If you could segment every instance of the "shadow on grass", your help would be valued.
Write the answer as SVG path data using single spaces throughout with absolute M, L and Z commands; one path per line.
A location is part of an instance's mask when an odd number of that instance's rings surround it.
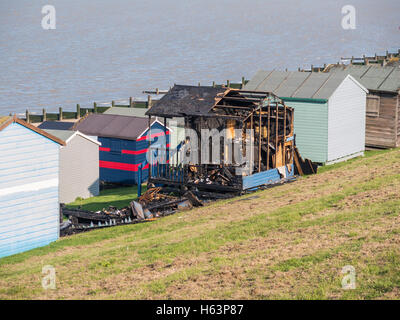
M 68 208 L 77 208 L 81 207 L 82 210 L 97 211 L 104 209 L 102 208 L 107 208 L 110 206 L 114 206 L 120 209 L 128 206 L 131 201 L 137 199 L 137 186 L 129 186 L 127 187 L 117 188 L 102 190 L 99 196 L 94 197 L 87 199 L 79 199 L 67 205 Z M 146 185 L 142 185 L 142 193 L 146 191 Z

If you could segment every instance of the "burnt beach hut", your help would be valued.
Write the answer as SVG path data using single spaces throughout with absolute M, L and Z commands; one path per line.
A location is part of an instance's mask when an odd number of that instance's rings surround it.
M 132 185 L 138 184 L 139 172 L 137 171 L 142 170 L 142 182 L 148 178 L 149 165 L 146 160 L 146 156 L 149 146 L 149 139 L 152 139 L 152 143 L 157 143 L 158 140 L 164 140 L 169 144 L 170 129 L 159 121 L 155 119 L 150 119 L 150 131 L 149 128 L 149 119 L 139 117 L 102 114 L 90 114 L 74 125 L 73 130 L 77 130 L 91 137 L 96 137 L 101 144 L 99 148 L 99 158 L 100 180 L 105 182 Z M 148 132 L 151 131 L 151 138 Z
M 202 192 L 209 195 L 215 192 L 225 193 L 229 192 L 238 193 L 264 185 L 287 181 L 293 177 L 294 172 L 293 109 L 286 106 L 278 97 L 271 93 L 200 86 L 175 85 L 159 102 L 150 108 L 146 115 L 167 118 L 180 117 L 184 118 L 185 126 L 185 133 L 181 150 L 177 154 L 178 161 L 174 164 L 157 162 L 156 166 L 152 167 L 148 181 L 152 184 L 166 186 L 182 190 L 189 188 L 198 194 Z M 166 155 L 174 156 L 174 150 L 167 149 Z M 235 146 L 240 149 L 234 152 Z
M 4 257 L 46 245 L 58 239 L 59 235 L 60 212 L 59 205 L 59 157 L 60 147 L 65 145 L 64 141 L 15 117 L 0 117 L 0 257 Z
M 65 142 L 65 146 L 61 146 L 59 161 L 60 161 L 59 188 L 59 199 L 60 203 L 69 203 L 75 201 L 78 197 L 84 199 L 99 195 L 99 148 L 102 144 L 78 131 L 62 130 L 44 130 L 48 133 L 56 137 Z
M 365 149 L 365 123 L 366 95 L 368 90 L 353 77 L 346 74 L 335 74 L 308 72 L 272 71 L 258 71 L 255 75 L 245 86 L 245 90 L 264 91 L 272 91 L 289 106 L 295 109 L 294 128 L 296 144 L 302 157 L 307 158 L 316 163 L 323 164 L 329 164 L 342 161 L 362 155 Z

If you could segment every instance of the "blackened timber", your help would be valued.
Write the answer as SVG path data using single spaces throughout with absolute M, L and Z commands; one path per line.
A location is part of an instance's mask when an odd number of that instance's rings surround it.
M 259 140 L 258 157 L 258 172 L 261 172 L 261 148 L 262 140 L 261 123 L 262 119 L 261 112 L 261 108 L 260 106 L 259 113 Z
M 279 121 L 279 111 L 278 104 L 276 101 L 276 111 L 275 109 L 276 115 L 276 124 L 275 145 L 275 167 L 277 167 L 277 162 L 278 144 L 278 139 Z
M 242 120 L 245 118 L 240 116 L 227 115 L 219 114 L 215 113 L 211 115 L 206 115 L 202 117 L 213 118 L 220 118 L 233 119 Z
M 238 109 L 253 110 L 254 108 L 255 107 L 247 106 L 240 106 L 224 105 L 215 105 L 216 108 L 231 108 Z
M 250 97 L 243 96 L 237 97 L 231 97 L 227 96 L 222 99 L 230 101 L 247 102 L 258 102 L 263 99 L 262 98 Z
M 169 159 L 169 150 L 168 146 L 167 131 L 167 120 L 165 116 L 164 119 L 164 126 L 163 130 L 164 129 L 165 145 L 166 158 L 166 162 L 167 164 L 167 159 Z
M 214 184 L 199 183 L 189 182 L 185 182 L 184 185 L 190 187 L 195 187 L 199 189 L 200 190 L 213 190 L 225 192 L 236 192 L 241 190 L 241 186 L 242 185 L 238 184 L 234 186 L 230 186 Z M 169 179 L 163 178 L 154 178 L 154 177 L 149 180 L 150 183 L 158 184 L 157 183 L 168 185 L 174 185 L 178 186 L 182 185 L 182 183 L 178 181 L 174 181 Z
M 152 205 L 146 206 L 146 210 L 147 208 L 150 212 L 151 211 L 155 209 L 160 208 L 164 209 L 167 207 L 178 205 L 180 203 L 188 199 L 183 198 L 180 198 L 178 199 L 171 200 L 164 202 L 160 202 Z
M 147 141 L 149 141 L 148 148 L 149 152 L 151 159 L 150 157 L 149 170 L 148 177 L 151 178 L 152 170 L 152 164 L 153 160 L 151 154 L 152 156 L 151 147 L 151 138 Z M 151 116 L 148 116 L 148 125 L 149 129 L 148 136 L 152 137 L 151 136 Z
M 286 103 L 284 106 L 284 128 L 283 145 L 283 161 L 284 161 L 283 165 L 286 165 Z
M 268 100 L 268 112 L 267 135 L 267 170 L 269 170 L 270 166 L 270 162 L 269 158 L 270 154 L 269 150 L 270 140 L 270 100 Z

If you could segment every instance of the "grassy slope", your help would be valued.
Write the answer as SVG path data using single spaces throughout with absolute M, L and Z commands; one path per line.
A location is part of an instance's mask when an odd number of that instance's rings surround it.
M 176 214 L 151 223 L 111 228 L 73 236 L 57 241 L 49 246 L 0 260 L 0 299 L 15 298 L 77 298 L 81 299 L 102 298 L 142 299 L 163 298 L 242 298 L 246 299 L 285 298 L 327 299 L 380 298 L 400 298 L 400 199 L 398 191 L 400 187 L 400 149 L 381 153 L 370 153 L 367 157 L 336 165 L 320 174 L 300 179 L 295 182 L 235 199 L 218 202 L 206 207 Z M 44 291 L 41 286 L 43 265 L 52 265 L 56 268 L 57 289 Z M 352 264 L 356 271 L 356 290 L 341 289 L 342 267 Z

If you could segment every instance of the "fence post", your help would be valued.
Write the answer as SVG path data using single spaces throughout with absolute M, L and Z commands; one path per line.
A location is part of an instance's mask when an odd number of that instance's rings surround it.
M 76 119 L 79 119 L 81 115 L 80 105 L 78 103 L 76 108 L 77 112 L 76 110 L 77 115 L 76 113 Z
M 63 112 L 62 107 L 59 107 L 59 119 L 60 121 L 63 120 Z
M 46 121 L 47 120 L 46 111 L 43 107 L 42 112 L 42 122 Z
M 29 123 L 30 123 L 30 114 L 28 108 L 26 111 L 26 122 Z
M 142 174 L 142 163 L 141 163 L 138 168 L 138 186 L 137 191 L 138 199 L 141 195 L 141 190 Z

